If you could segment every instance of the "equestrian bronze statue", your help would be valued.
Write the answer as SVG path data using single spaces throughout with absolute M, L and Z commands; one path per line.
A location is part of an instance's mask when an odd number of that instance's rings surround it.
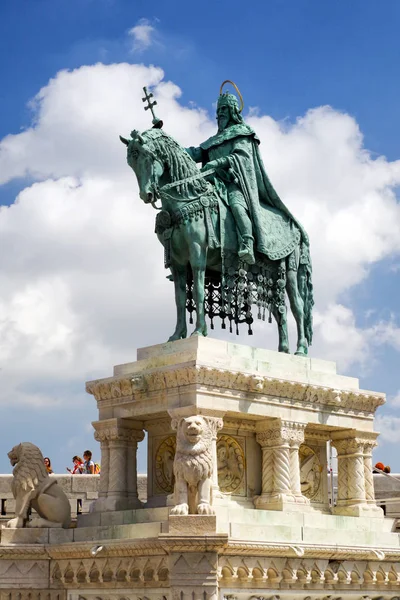
M 164 248 L 165 267 L 170 269 L 175 288 L 177 315 L 176 328 L 169 341 L 187 337 L 186 311 L 196 314 L 196 324 L 192 335 L 207 335 L 206 315 L 210 319 L 212 329 L 214 318 L 220 317 L 223 328 L 235 326 L 237 332 L 240 323 L 247 323 L 251 335 L 254 307 L 260 319 L 275 317 L 278 325 L 280 352 L 289 352 L 286 301 L 286 293 L 297 325 L 297 355 L 307 355 L 312 339 L 312 314 L 313 300 L 312 271 L 308 236 L 303 228 L 280 199 L 268 178 L 259 151 L 259 140 L 253 129 L 242 118 L 243 100 L 234 83 L 239 99 L 234 94 L 222 92 L 227 80 L 221 87 L 217 108 L 218 132 L 199 146 L 185 149 L 162 129 L 163 122 L 154 115 L 153 105 L 145 87 L 145 99 L 153 115 L 153 127 L 141 133 L 135 130 L 131 132 L 131 139 L 119 138 L 127 147 L 127 160 L 137 177 L 141 199 L 159 210 L 156 218 L 155 231 Z M 202 163 L 201 171 L 195 163 Z

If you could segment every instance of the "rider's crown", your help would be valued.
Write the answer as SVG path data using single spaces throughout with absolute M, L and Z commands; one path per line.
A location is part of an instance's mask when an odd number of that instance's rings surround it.
M 223 106 L 228 106 L 231 108 L 235 108 L 238 112 L 239 110 L 239 105 L 236 96 L 230 93 L 224 93 L 219 96 L 217 105 L 217 109 Z

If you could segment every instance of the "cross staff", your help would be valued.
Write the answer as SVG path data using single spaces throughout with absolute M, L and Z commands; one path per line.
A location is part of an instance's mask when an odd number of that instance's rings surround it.
M 157 101 L 155 99 L 152 103 L 150 98 L 153 98 L 153 93 L 148 93 L 147 88 L 148 87 L 144 87 L 143 90 L 144 90 L 145 96 L 142 100 L 144 102 L 148 101 L 148 105 L 144 107 L 145 112 L 146 111 L 150 109 L 153 117 L 152 121 L 154 129 L 155 128 L 162 128 L 163 124 L 163 121 L 157 117 L 156 116 L 153 109 L 154 106 L 157 105 Z

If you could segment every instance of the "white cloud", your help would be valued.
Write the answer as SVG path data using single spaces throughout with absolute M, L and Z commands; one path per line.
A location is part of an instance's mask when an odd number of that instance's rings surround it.
M 134 360 L 136 347 L 164 341 L 174 328 L 173 286 L 165 278 L 162 249 L 153 232 L 155 212 L 139 200 L 135 178 L 125 162 L 126 150 L 117 135 L 149 127 L 151 119 L 143 110 L 140 91 L 144 85 L 153 86 L 165 127 L 182 145 L 195 145 L 215 132 L 215 120 L 202 109 L 179 105 L 180 89 L 172 82 L 164 82 L 161 69 L 129 64 L 97 65 L 59 73 L 39 93 L 32 104 L 34 112 L 33 126 L 21 134 L 8 136 L 0 142 L 0 184 L 17 177 L 31 177 L 37 182 L 22 191 L 12 206 L 0 208 L 0 234 L 3 259 L 0 269 L 0 359 L 1 401 L 37 405 L 81 402 L 83 380 L 111 373 L 112 364 Z M 393 189 L 400 183 L 400 162 L 390 162 L 382 157 L 375 159 L 363 148 L 362 136 L 355 120 L 326 106 L 310 111 L 293 124 L 275 122 L 271 117 L 253 115 L 250 119 L 263 143 L 261 147 L 268 173 L 281 196 L 306 227 L 311 237 L 316 302 L 314 355 L 339 361 L 342 368 L 367 359 L 369 347 L 388 343 L 397 349 L 398 331 L 393 323 L 372 322 L 367 330 L 358 328 L 354 314 L 343 302 L 342 294 L 367 276 L 370 265 L 399 252 L 400 214 Z M 276 327 L 255 323 L 253 338 L 240 337 L 240 342 L 276 348 Z M 222 335 L 217 325 L 213 335 Z
M 141 52 L 149 48 L 152 44 L 154 39 L 154 35 L 156 30 L 154 26 L 153 27 L 148 19 L 143 18 L 138 21 L 138 23 L 127 32 L 133 38 L 132 51 L 135 52 Z
M 400 443 L 400 418 L 393 415 L 384 415 L 378 414 L 375 420 L 375 429 L 380 432 L 380 436 L 379 441 L 387 443 Z
M 391 407 L 396 408 L 400 408 L 400 389 L 396 394 L 388 399 L 388 402 Z

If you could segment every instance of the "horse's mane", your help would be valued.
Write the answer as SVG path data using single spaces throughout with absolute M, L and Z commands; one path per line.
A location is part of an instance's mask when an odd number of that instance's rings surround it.
M 150 149 L 161 158 L 168 168 L 172 182 L 177 181 L 184 180 L 194 175 L 198 175 L 199 171 L 195 163 L 191 157 L 181 145 L 173 138 L 160 129 L 149 129 L 142 134 Z M 208 188 L 205 178 L 201 177 L 189 182 L 184 181 L 176 188 L 178 192 L 184 194 L 189 192 L 189 184 L 192 191 L 199 194 L 206 193 Z

